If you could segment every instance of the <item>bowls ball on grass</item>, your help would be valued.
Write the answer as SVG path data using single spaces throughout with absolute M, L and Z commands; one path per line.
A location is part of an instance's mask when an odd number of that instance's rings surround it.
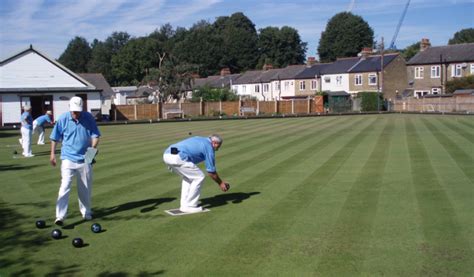
M 102 228 L 100 224 L 96 223 L 95 223 L 91 225 L 91 231 L 94 233 L 100 233 L 102 230 Z
M 84 243 L 82 239 L 80 238 L 74 238 L 72 241 L 72 245 L 77 248 L 80 248 L 84 246 Z
M 61 238 L 62 237 L 62 233 L 61 230 L 57 229 L 55 229 L 51 232 L 51 236 L 53 239 L 57 239 L 56 240 Z
M 45 228 L 46 226 L 46 224 L 44 220 L 37 220 L 36 223 L 36 227 L 40 229 Z

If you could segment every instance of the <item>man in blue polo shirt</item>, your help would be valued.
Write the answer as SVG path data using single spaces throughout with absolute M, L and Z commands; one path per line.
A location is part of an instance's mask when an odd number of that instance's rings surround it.
M 31 148 L 32 128 L 32 124 L 33 120 L 31 114 L 31 106 L 27 105 L 26 105 L 22 107 L 24 111 L 21 116 L 21 133 L 22 137 L 18 140 L 22 146 L 23 150 L 23 156 L 28 158 L 34 156 L 32 153 Z
M 40 116 L 36 118 L 33 122 L 33 133 L 38 133 L 39 135 L 37 144 L 40 145 L 44 145 L 44 126 L 47 121 L 50 124 L 52 124 L 51 115 L 52 117 L 52 112 L 49 110 L 47 110 L 45 115 Z
M 96 123 L 92 115 L 86 111 L 82 111 L 83 103 L 81 97 L 71 97 L 69 104 L 70 112 L 64 113 L 58 118 L 50 136 L 51 142 L 51 146 L 50 163 L 56 167 L 56 159 L 55 152 L 57 143 L 61 141 L 61 174 L 62 178 L 57 200 L 56 209 L 56 217 L 55 224 L 62 226 L 67 213 L 69 194 L 71 187 L 73 177 L 77 175 L 77 187 L 80 212 L 85 220 L 92 220 L 91 207 L 92 173 L 92 165 L 85 161 L 85 155 L 89 147 L 95 149 L 99 142 L 100 133 Z
M 225 192 L 230 188 L 229 184 L 221 180 L 217 172 L 215 164 L 215 152 L 221 147 L 223 140 L 219 135 L 212 135 L 209 137 L 191 137 L 168 147 L 164 152 L 163 159 L 170 169 L 182 177 L 182 182 L 180 206 L 180 210 L 187 213 L 199 212 L 202 211 L 202 207 L 198 207 L 198 203 L 201 187 L 205 178 L 204 173 L 198 168 L 197 164 L 204 161 L 208 175 L 218 184 L 221 190 Z

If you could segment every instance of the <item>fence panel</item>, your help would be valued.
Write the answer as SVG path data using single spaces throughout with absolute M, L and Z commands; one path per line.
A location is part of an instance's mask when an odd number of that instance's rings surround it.
M 299 100 L 294 100 L 294 113 L 297 114 L 308 114 L 308 102 L 310 102 L 306 99 L 301 100 L 297 99 Z
M 200 109 L 201 103 L 199 102 L 195 102 L 191 103 L 182 103 L 181 105 L 181 109 L 182 109 L 185 116 L 190 117 L 196 117 L 200 116 Z
M 402 111 L 413 112 L 474 112 L 474 96 L 470 95 L 465 96 L 441 97 L 433 97 L 417 99 L 412 99 L 394 100 L 394 110 L 404 112 Z
M 260 101 L 259 104 L 259 114 L 265 114 L 270 115 L 276 113 L 275 106 L 275 101 Z
M 283 114 L 291 114 L 292 112 L 292 102 L 287 100 L 282 100 L 284 101 L 278 101 L 278 105 L 277 103 L 278 109 L 278 113 Z
M 218 102 L 205 102 L 204 109 L 204 115 L 207 116 L 218 116 L 220 111 L 220 103 Z
M 238 101 L 235 101 L 231 102 L 222 102 L 222 112 L 223 114 L 228 116 L 239 115 L 239 103 Z

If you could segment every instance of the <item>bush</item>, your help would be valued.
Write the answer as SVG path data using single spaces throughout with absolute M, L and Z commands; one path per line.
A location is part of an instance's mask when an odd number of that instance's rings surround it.
M 471 75 L 466 77 L 456 78 L 446 83 L 446 92 L 449 93 L 453 93 L 455 90 L 460 89 L 474 89 L 474 75 Z
M 193 91 L 192 96 L 191 102 L 198 102 L 202 99 L 204 101 L 210 102 L 215 101 L 235 101 L 239 100 L 239 97 L 231 90 L 227 88 L 213 88 L 208 86 L 205 86 L 201 87 L 197 90 Z
M 384 102 L 382 94 L 377 92 L 359 92 L 357 97 L 362 99 L 361 100 L 361 111 L 377 111 L 382 109 L 383 108 L 383 104 Z

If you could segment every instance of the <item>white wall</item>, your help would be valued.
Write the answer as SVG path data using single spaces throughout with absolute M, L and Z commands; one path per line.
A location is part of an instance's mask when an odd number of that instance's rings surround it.
M 34 52 L 29 52 L 13 60 L 0 67 L 0 88 L 38 88 L 61 87 L 87 87 L 82 83 L 63 70 L 59 67 L 45 59 L 41 56 Z
M 281 97 L 290 97 L 295 96 L 295 85 L 296 81 L 294 80 L 281 80 Z
M 344 91 L 349 92 L 349 74 L 326 74 L 328 75 L 324 75 L 321 77 L 322 87 L 322 91 Z M 330 82 L 328 83 L 327 83 L 325 78 L 330 78 Z M 337 78 L 340 78 L 340 83 L 337 82 Z
M 3 124 L 8 123 L 20 122 L 21 112 L 22 112 L 21 108 L 20 99 L 17 94 L 2 94 L 2 118 Z

